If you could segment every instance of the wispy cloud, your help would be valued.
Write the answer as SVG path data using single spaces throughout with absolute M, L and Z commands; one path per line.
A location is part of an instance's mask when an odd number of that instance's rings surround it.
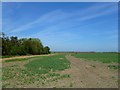
M 39 11 L 34 13 L 30 11 L 32 10 L 36 10 L 36 6 L 31 4 L 28 4 L 33 6 L 34 7 L 28 6 L 28 13 L 27 11 L 26 13 L 27 9 L 23 10 L 21 9 L 24 9 L 20 6 L 18 7 L 20 11 L 19 10 L 17 14 L 19 18 L 17 20 L 7 15 L 8 18 L 4 18 L 5 23 L 4 24 L 5 31 L 9 31 L 8 33 L 9 37 L 11 35 L 16 35 L 21 38 L 25 37 L 30 38 L 28 37 L 38 38 L 42 41 L 44 45 L 48 45 L 53 50 L 72 50 L 70 49 L 77 50 L 92 50 L 90 49 L 97 50 L 106 48 L 101 46 L 103 42 L 107 47 L 114 47 L 113 50 L 116 46 L 116 42 L 118 35 L 116 22 L 117 16 L 117 5 L 113 5 L 116 3 L 90 3 L 89 2 L 88 7 L 86 3 L 85 6 L 76 6 L 70 9 L 69 10 L 69 5 L 64 7 L 55 5 L 56 9 L 52 8 L 54 7 L 46 9 L 44 6 L 38 4 Z M 52 5 L 45 4 L 49 7 Z M 109 44 L 113 43 L 113 44 L 108 46 L 108 42 Z M 10 24 L 7 27 L 6 24 Z M 22 6 L 26 7 L 25 4 Z M 16 13 L 16 10 L 13 12 Z M 77 5 L 79 4 L 75 4 L 73 5 Z
M 116 10 L 117 12 L 117 6 L 113 6 L 112 4 L 107 4 L 109 5 L 98 6 L 94 6 L 88 9 L 90 12 L 91 10 L 91 12 L 87 14 L 87 13 L 83 14 L 85 15 L 81 17 L 77 20 L 84 21 L 92 19 L 103 16 L 111 14 L 115 12 Z
M 65 27 L 65 24 L 68 24 L 67 27 L 72 27 L 68 25 L 70 25 L 70 23 L 74 25 L 71 26 L 76 26 L 79 21 L 81 21 L 81 22 L 89 20 L 95 18 L 106 15 L 108 15 L 114 12 L 115 11 L 114 7 L 110 7 L 113 5 L 111 4 L 104 4 L 101 6 L 95 5 L 85 9 L 86 10 L 80 11 L 79 10 L 74 12 L 75 13 L 65 12 L 61 10 L 58 10 L 52 11 L 43 15 L 44 16 L 41 16 L 37 19 L 31 22 L 29 22 L 26 24 L 16 28 L 17 29 L 11 30 L 10 29 L 11 33 L 16 33 L 28 30 L 31 28 L 35 27 L 37 24 L 39 27 L 43 27 L 45 29 L 42 29 L 43 33 L 44 31 L 46 32 L 53 29 L 53 31 L 58 28 L 63 28 L 60 26 L 64 25 L 62 23 L 66 23 L 64 24 Z M 39 34 L 41 32 L 40 30 Z M 46 28 L 47 26 L 47 30 Z
M 37 24 L 39 24 L 39 26 L 41 26 L 45 24 L 51 23 L 55 22 L 54 23 L 57 21 L 61 20 L 65 18 L 67 18 L 65 14 L 60 10 L 57 10 L 50 12 L 33 21 L 34 22 L 30 22 L 25 25 L 24 25 L 19 28 L 17 28 L 11 31 L 12 32 L 16 33 L 14 32 L 20 32 L 26 30 L 27 30 Z M 59 17 L 59 18 L 58 19 L 58 17 Z

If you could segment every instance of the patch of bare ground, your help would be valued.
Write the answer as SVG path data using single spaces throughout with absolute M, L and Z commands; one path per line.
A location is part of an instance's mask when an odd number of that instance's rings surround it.
M 66 74 L 70 75 L 70 78 L 60 78 L 55 76 L 50 78 L 45 77 L 47 78 L 45 79 L 37 80 L 33 83 L 29 84 L 23 84 L 17 80 L 15 79 L 14 79 L 15 81 L 12 80 L 8 82 L 14 82 L 10 87 L 8 84 L 8 87 L 26 88 L 117 88 L 118 86 L 117 78 L 113 78 L 118 76 L 118 71 L 116 70 L 109 69 L 106 64 L 99 62 L 92 61 L 88 61 L 77 58 L 74 57 L 70 55 L 66 55 L 66 58 L 70 61 L 71 64 L 71 68 L 67 69 L 63 71 L 52 71 L 48 73 L 52 73 L 52 72 L 57 74 L 57 73 L 61 75 L 65 75 Z M 22 62 L 21 61 L 16 63 L 17 62 L 9 62 L 9 64 L 4 64 L 5 67 L 10 65 L 15 66 L 13 65 L 17 65 L 21 68 L 24 68 L 24 65 L 30 61 L 31 60 L 26 61 Z M 62 60 L 62 58 L 60 58 L 58 59 Z M 16 83 L 17 83 L 17 85 L 13 85 Z M 30 78 L 34 78 L 36 77 L 32 77 Z M 39 77 L 38 79 L 40 79 Z
M 79 59 L 74 57 L 70 55 L 66 55 L 66 57 L 71 63 L 71 68 L 69 69 L 63 70 L 65 71 L 61 71 L 55 72 L 61 74 L 61 75 L 68 74 L 70 75 L 70 78 L 66 78 L 55 80 L 57 81 L 45 82 L 43 83 L 37 82 L 31 86 L 28 87 L 35 87 L 36 87 L 37 84 L 37 87 L 41 88 L 118 88 L 118 81 L 117 83 L 118 78 L 112 78 L 114 77 L 118 77 L 118 71 L 116 70 L 109 69 L 107 65 L 109 64 L 100 63 L 102 62 L 88 61 Z M 27 87 L 29 86 L 25 86 Z
M 9 58 L 4 58 L 0 59 L 0 63 L 1 61 L 10 60 L 23 58 L 27 58 L 39 56 L 45 56 L 56 55 L 54 54 L 47 54 L 45 55 L 32 55 L 26 56 L 28 55 L 22 56 L 16 56 Z
M 118 88 L 118 78 L 112 78 L 114 77 L 118 77 L 118 71 L 116 70 L 112 70 L 107 67 L 107 64 L 102 63 L 93 61 L 87 61 L 76 58 L 70 55 L 67 55 L 66 57 L 71 63 L 71 69 L 66 70 L 61 72 L 62 73 L 66 73 L 71 74 L 71 78 L 67 81 L 65 82 L 70 83 L 70 86 L 74 88 L 76 87 L 77 88 Z

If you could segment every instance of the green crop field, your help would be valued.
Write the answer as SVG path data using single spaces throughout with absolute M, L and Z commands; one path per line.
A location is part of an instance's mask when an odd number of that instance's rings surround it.
M 95 71 L 96 72 L 89 73 L 92 75 L 96 75 L 96 73 L 102 76 L 101 71 L 97 73 L 96 69 L 101 68 L 107 72 L 109 73 L 108 70 L 113 71 L 117 71 L 120 67 L 118 67 L 118 54 L 116 53 L 63 53 L 59 54 L 58 53 L 54 54 L 41 56 L 36 56 L 32 57 L 15 59 L 15 58 L 11 60 L 7 60 L 2 63 L 3 68 L 2 69 L 2 87 L 5 88 L 20 88 L 31 87 L 40 88 L 49 87 L 51 86 L 52 88 L 66 87 L 75 87 L 75 85 L 78 85 L 79 87 L 79 81 L 77 81 L 80 76 L 85 77 L 81 74 L 84 73 L 82 70 L 83 69 L 87 70 L 89 71 L 90 69 Z M 117 78 L 116 73 L 115 75 L 111 75 L 109 78 L 115 79 Z M 79 62 L 80 60 L 84 60 L 86 62 Z M 104 62 L 105 66 L 103 67 L 101 67 L 103 64 Z M 90 68 L 88 67 L 85 66 L 90 66 Z M 95 61 L 95 62 L 91 62 L 91 61 Z M 98 62 L 102 62 L 103 63 L 100 63 Z M 96 61 L 97 61 L 98 61 L 97 64 Z M 100 64 L 98 66 L 98 63 Z M 65 84 L 63 84 L 63 83 L 67 83 Z M 75 59 L 78 58 L 80 59 Z M 75 61 L 78 60 L 77 62 Z M 87 62 L 89 63 L 84 63 Z M 73 68 L 76 67 L 75 69 Z M 84 65 L 85 67 L 83 67 Z M 77 71 L 76 69 L 77 67 Z M 76 77 L 77 75 L 77 79 Z M 62 84 L 61 86 L 61 82 Z M 78 73 L 80 74 L 77 74 Z M 105 77 L 106 79 L 106 76 Z
M 71 54 L 74 56 L 78 58 L 82 58 L 88 60 L 97 61 L 105 63 L 112 63 L 113 62 L 118 63 L 118 54 L 116 53 L 78 53 L 76 54 Z
M 67 78 L 71 77 L 70 76 L 69 74 L 61 74 L 58 72 L 69 68 L 70 68 L 70 63 L 65 57 L 65 55 L 61 54 L 57 55 L 49 56 L 38 56 L 30 58 L 23 59 L 19 59 L 9 60 L 3 63 L 3 79 L 2 77 L 3 83 L 3 87 L 24 87 L 22 86 L 32 84 L 34 83 L 38 83 L 40 85 L 44 85 L 45 82 L 49 82 L 47 83 L 53 82 L 57 82 L 57 80 Z
M 74 56 L 78 58 L 81 58 L 81 60 L 87 60 L 92 61 L 96 61 L 104 63 L 116 63 L 116 65 L 111 65 L 111 64 L 107 66 L 111 69 L 120 69 L 120 66 L 118 64 L 119 62 L 118 57 L 118 53 L 78 53 L 76 54 L 71 54 Z

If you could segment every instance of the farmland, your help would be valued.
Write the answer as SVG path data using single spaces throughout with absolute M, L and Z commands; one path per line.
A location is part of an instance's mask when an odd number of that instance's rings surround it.
M 109 68 L 114 69 L 120 69 L 120 66 L 118 66 L 119 61 L 118 58 L 118 53 L 80 53 L 76 54 L 71 54 L 74 56 L 78 58 L 81 58 L 83 60 L 96 61 L 104 63 L 107 63 L 111 65 L 108 65 Z
M 118 53 L 77 53 L 79 54 L 74 54 L 72 55 L 78 58 L 82 58 L 87 60 L 100 61 L 98 62 L 109 63 L 114 63 L 112 62 L 118 63 Z
M 22 86 L 26 87 L 26 85 L 30 85 L 31 84 L 36 83 L 36 86 L 38 83 L 38 87 L 40 86 L 44 86 L 44 83 L 47 82 L 53 82 L 51 81 L 55 82 L 59 79 L 68 78 L 71 76 L 67 74 L 62 74 L 56 73 L 56 72 L 70 68 L 70 62 L 67 60 L 66 60 L 64 55 L 56 55 L 54 56 L 39 56 L 30 58 L 18 59 L 14 59 L 9 61 L 5 61 L 3 64 L 3 87 L 24 87 Z M 14 81 L 15 83 L 12 82 Z
M 104 88 L 108 87 L 113 88 L 117 87 L 118 79 L 118 75 L 116 65 L 118 64 L 117 60 L 118 60 L 117 54 L 111 53 L 76 53 L 78 54 L 72 53 L 63 53 L 59 54 L 53 54 L 44 56 L 40 55 L 33 57 L 12 59 L 10 60 L 5 60 L 3 63 L 3 78 L 2 76 L 3 83 L 3 88 L 10 88 L 8 87 L 17 88 L 50 88 L 75 88 L 75 87 L 82 88 L 91 88 L 96 87 L 94 88 L 99 88 L 103 87 Z M 116 66 L 111 66 L 114 65 Z

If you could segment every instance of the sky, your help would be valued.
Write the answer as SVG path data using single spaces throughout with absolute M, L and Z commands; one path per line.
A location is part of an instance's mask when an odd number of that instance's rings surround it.
M 111 51 L 118 51 L 118 11 L 117 13 L 118 7 L 118 3 L 112 2 L 83 2 L 55 2 L 15 2 L 6 2 L 2 3 L 2 32 L 3 32 L 8 36 L 17 36 L 20 38 L 30 38 L 30 37 L 34 38 L 38 38 L 42 41 L 43 45 L 51 47 L 51 51 L 79 51 L 83 52 L 90 51 L 107 52 Z

